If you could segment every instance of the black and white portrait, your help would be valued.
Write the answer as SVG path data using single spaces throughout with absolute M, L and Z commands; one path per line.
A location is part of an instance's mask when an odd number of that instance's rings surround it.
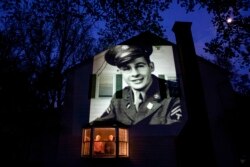
M 176 123 L 180 123 L 183 119 L 183 115 L 180 98 L 180 91 L 176 73 L 172 46 L 156 46 L 122 45 L 117 45 L 103 52 L 95 57 L 93 66 L 94 86 L 90 109 L 90 117 L 89 121 L 96 121 L 115 120 L 127 125 L 134 125 L 138 124 L 149 125 L 168 125 Z

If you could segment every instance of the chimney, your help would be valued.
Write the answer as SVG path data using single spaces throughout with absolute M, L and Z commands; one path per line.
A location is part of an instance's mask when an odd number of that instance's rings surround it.
M 212 147 L 212 143 L 207 114 L 205 104 L 203 90 L 201 82 L 200 73 L 198 65 L 197 57 L 192 36 L 191 27 L 192 22 L 176 22 L 173 27 L 173 31 L 176 37 L 176 48 L 177 56 L 176 58 L 179 63 L 180 74 L 181 78 L 181 82 L 183 90 L 186 108 L 188 116 L 187 122 L 183 130 L 177 140 L 177 152 L 178 162 L 180 162 L 179 166 L 216 166 L 215 161 L 214 155 Z

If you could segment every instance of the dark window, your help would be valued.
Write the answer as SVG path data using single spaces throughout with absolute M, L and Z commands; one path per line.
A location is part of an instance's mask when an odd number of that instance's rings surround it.
M 117 74 L 116 77 L 116 91 L 122 90 L 122 75 L 121 74 Z M 116 93 L 116 98 L 122 98 L 122 93 Z
M 113 76 L 109 75 L 101 75 L 99 78 L 99 97 L 112 97 L 113 93 Z
M 96 88 L 96 74 L 92 74 L 90 78 L 91 78 L 89 84 L 89 91 L 90 89 L 89 93 L 89 97 L 91 98 L 95 98 Z

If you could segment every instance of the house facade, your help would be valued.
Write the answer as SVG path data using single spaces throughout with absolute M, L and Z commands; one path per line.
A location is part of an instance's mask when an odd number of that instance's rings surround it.
M 231 167 L 238 165 L 231 141 L 228 137 L 219 118 L 223 117 L 225 110 L 232 107 L 233 95 L 233 91 L 229 82 L 226 72 L 196 55 L 191 30 L 191 23 L 181 22 L 176 22 L 173 28 L 176 38 L 176 44 L 167 41 L 149 32 L 143 33 L 120 44 L 121 45 L 151 45 L 153 49 L 151 60 L 155 63 L 155 70 L 153 74 L 158 77 L 167 80 L 177 82 L 180 90 L 179 95 L 181 101 L 182 115 L 183 121 L 177 125 L 145 125 L 141 124 L 133 125 L 124 125 L 117 122 L 108 121 L 96 124 L 95 120 L 102 115 L 105 110 L 109 107 L 110 101 L 115 92 L 122 89 L 127 86 L 117 68 L 106 63 L 104 57 L 106 51 L 104 51 L 74 68 L 69 72 L 66 93 L 65 105 L 62 117 L 61 130 L 56 158 L 56 164 L 59 166 L 109 166 L 130 167 L 172 167 L 195 166 L 216 166 L 220 167 L 224 166 Z M 105 153 L 101 155 L 94 152 L 95 146 L 99 142 L 95 137 L 100 134 L 105 137 L 101 141 L 107 144 L 114 144 L 114 148 L 111 154 Z M 150 109 L 154 107 L 154 103 L 150 103 L 146 106 Z M 115 141 L 107 141 L 110 135 L 114 137 Z

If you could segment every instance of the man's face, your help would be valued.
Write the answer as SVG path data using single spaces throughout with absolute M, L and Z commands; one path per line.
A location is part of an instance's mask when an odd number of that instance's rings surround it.
M 154 64 L 151 62 L 152 63 L 148 64 L 144 57 L 138 57 L 129 63 L 121 67 L 120 68 L 121 71 L 123 76 L 124 81 L 133 89 L 136 90 L 140 90 L 140 91 L 146 88 L 151 81 L 152 80 L 151 75 L 151 74 L 154 70 Z
M 101 137 L 102 136 L 98 135 L 96 137 L 96 141 L 100 141 Z
M 113 141 L 113 137 L 114 139 L 113 135 L 109 135 L 109 137 L 108 137 L 110 141 Z

